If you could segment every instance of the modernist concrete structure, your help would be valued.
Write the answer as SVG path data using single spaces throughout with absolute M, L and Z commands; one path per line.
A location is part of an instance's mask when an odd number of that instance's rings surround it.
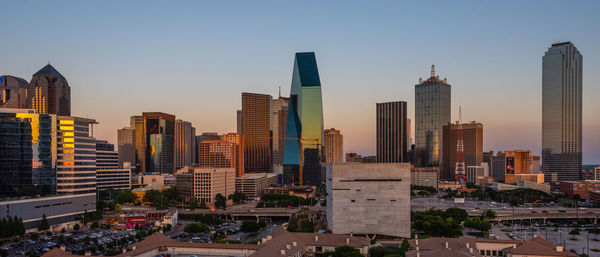
M 546 176 L 546 181 L 553 182 L 553 178 L 558 181 L 575 180 L 581 180 L 582 160 L 582 67 L 583 63 L 582 56 L 574 45 L 569 41 L 552 45 L 544 55 L 542 68 L 543 72 L 542 77 L 542 162 L 543 172 Z
M 340 131 L 334 128 L 324 130 L 324 137 L 325 145 L 324 143 L 325 151 L 325 159 L 326 163 L 342 163 L 344 158 L 343 145 L 343 136 Z
M 407 162 L 407 152 L 408 148 L 407 139 L 407 105 L 405 101 L 396 101 L 398 102 L 376 103 L 376 150 L 377 162 L 382 163 L 392 163 Z
M 186 202 L 194 198 L 199 202 L 203 201 L 208 205 L 214 205 L 215 195 L 220 194 L 226 197 L 235 192 L 235 168 L 195 168 L 185 167 L 176 173 L 176 186 L 177 192 Z
M 426 186 L 432 187 L 436 189 L 438 188 L 439 174 L 439 168 L 435 167 L 417 167 L 411 166 L 411 185 Z
M 265 189 L 269 187 L 274 184 L 277 184 L 277 174 L 269 173 L 250 173 L 245 175 L 241 177 L 236 177 L 235 182 L 235 191 L 243 193 L 251 199 L 255 199 L 263 195 L 265 191 Z
M 483 126 L 481 123 L 471 122 L 461 124 L 462 128 L 464 151 L 465 166 L 480 166 L 483 159 Z M 445 180 L 455 180 L 455 175 L 457 148 L 458 130 L 459 126 L 456 122 L 452 124 L 446 124 L 443 128 L 443 148 L 440 169 L 441 170 L 440 179 Z
M 25 79 L 20 78 L 13 76 L 8 75 L 0 76 L 0 108 L 17 108 L 24 109 L 28 108 L 27 105 L 27 92 L 29 84 Z
M 71 116 L 71 109 L 70 88 L 65 77 L 58 72 L 52 65 L 48 64 L 32 76 L 32 78 L 29 84 L 27 95 L 27 104 L 28 108 L 34 109 L 41 114 L 53 114 L 65 116 Z
M 419 79 L 419 83 L 415 87 L 415 148 L 418 155 L 421 155 L 415 159 L 422 160 L 414 165 L 418 166 L 439 166 L 441 161 L 441 152 L 443 148 L 443 138 L 442 127 L 451 122 L 451 87 L 445 78 L 442 80 L 435 73 L 435 66 L 432 65 L 431 72 L 431 76 L 426 80 Z
M 361 163 L 341 163 L 339 164 L 327 164 L 326 178 L 327 198 L 327 219 L 328 227 L 334 234 L 375 234 L 399 237 L 410 237 L 411 232 L 410 227 L 410 163 L 375 163 L 371 164 Z

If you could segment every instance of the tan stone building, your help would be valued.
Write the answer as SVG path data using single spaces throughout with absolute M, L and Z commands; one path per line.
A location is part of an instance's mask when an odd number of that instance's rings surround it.
M 326 163 L 342 163 L 344 155 L 343 148 L 343 136 L 340 131 L 333 128 L 324 130 L 325 150 L 325 159 Z
M 214 205 L 215 195 L 220 194 L 226 197 L 235 192 L 235 168 L 195 168 L 185 167 L 176 173 L 176 186 L 177 192 L 186 202 L 194 198 L 199 202 L 203 201 L 208 205 Z

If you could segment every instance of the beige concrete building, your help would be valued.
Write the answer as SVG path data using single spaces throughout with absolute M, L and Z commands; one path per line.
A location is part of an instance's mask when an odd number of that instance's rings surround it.
M 432 187 L 436 189 L 438 188 L 439 174 L 439 167 L 418 167 L 418 168 L 411 166 L 411 185 L 426 186 Z
M 243 193 L 251 199 L 255 199 L 263 195 L 266 189 L 273 184 L 277 184 L 277 174 L 269 173 L 250 173 L 245 175 L 242 177 L 235 177 L 235 191 Z
M 195 168 L 185 167 L 176 173 L 176 186 L 177 192 L 186 202 L 194 198 L 199 202 L 203 201 L 208 205 L 213 205 L 216 194 L 220 194 L 226 197 L 235 192 L 235 168 Z
M 344 155 L 343 150 L 343 136 L 340 131 L 333 128 L 324 130 L 325 152 L 325 159 L 326 163 L 342 163 Z
M 399 237 L 410 237 L 410 163 L 337 163 L 335 164 L 327 164 L 326 178 L 327 198 L 327 219 L 328 227 L 334 234 L 375 234 Z
M 480 166 L 467 166 L 466 173 L 466 181 L 478 184 L 480 179 L 483 179 L 485 176 L 485 169 L 483 166 L 479 165 Z

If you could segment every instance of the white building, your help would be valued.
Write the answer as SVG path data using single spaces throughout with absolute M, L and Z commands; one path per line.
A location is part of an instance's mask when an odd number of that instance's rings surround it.
M 485 177 L 485 170 L 484 166 L 467 166 L 466 173 L 466 182 L 471 182 L 477 184 L 478 184 L 479 180 Z
M 336 163 L 327 165 L 326 177 L 327 189 L 327 221 L 329 229 L 336 234 L 376 234 L 400 237 L 410 237 L 410 164 L 406 163 Z
M 267 188 L 273 184 L 277 184 L 277 174 L 269 173 L 249 173 L 241 177 L 235 177 L 235 191 L 243 193 L 251 199 L 254 199 L 263 195 L 266 188 Z
M 235 192 L 235 168 L 197 168 L 185 167 L 176 173 L 176 185 L 177 193 L 183 198 L 188 201 L 195 197 L 199 204 L 202 200 L 208 205 L 214 202 L 216 195 L 220 194 L 226 197 Z

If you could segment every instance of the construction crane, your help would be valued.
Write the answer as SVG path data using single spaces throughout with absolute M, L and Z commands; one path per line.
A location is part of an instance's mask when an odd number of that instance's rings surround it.
M 461 106 L 459 106 L 459 119 L 457 122 L 458 127 L 457 136 L 457 151 L 456 156 L 455 177 L 455 181 L 457 184 L 464 185 L 466 182 L 465 176 L 466 172 L 465 168 L 464 149 L 463 137 L 462 126 L 462 113 Z

